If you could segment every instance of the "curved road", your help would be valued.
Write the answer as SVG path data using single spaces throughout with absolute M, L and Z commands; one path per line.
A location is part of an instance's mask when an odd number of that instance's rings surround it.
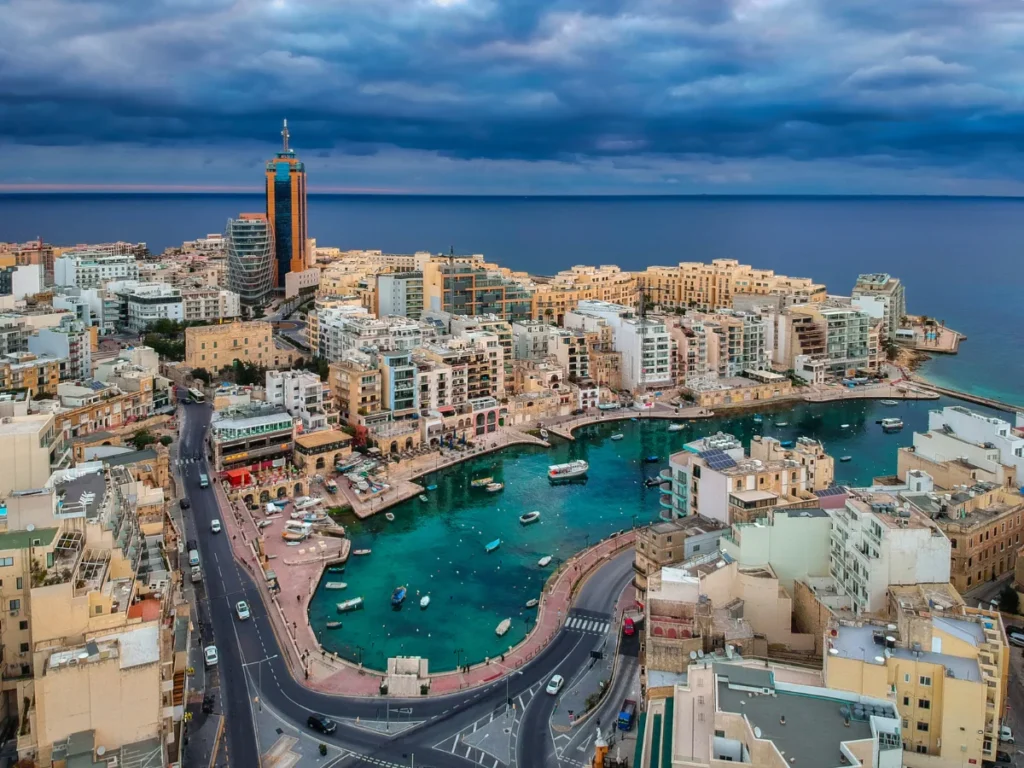
M 182 493 L 191 500 L 191 510 L 185 515 L 187 539 L 196 539 L 204 571 L 208 616 L 199 615 L 209 623 L 218 652 L 226 735 L 233 765 L 250 766 L 260 765 L 253 710 L 258 705 L 248 699 L 248 684 L 269 707 L 304 730 L 309 713 L 318 711 L 335 719 L 378 721 L 385 706 L 404 709 L 403 717 L 419 724 L 391 736 L 340 722 L 333 735 L 315 737 L 352 752 L 331 765 L 352 765 L 367 759 L 379 765 L 409 766 L 414 753 L 417 766 L 471 767 L 478 763 L 434 746 L 453 737 L 482 717 L 496 711 L 506 712 L 506 688 L 510 699 L 539 690 L 555 672 L 570 680 L 588 661 L 595 637 L 561 629 L 546 648 L 507 680 L 449 695 L 408 700 L 331 695 L 309 690 L 292 678 L 274 633 L 261 594 L 251 575 L 234 560 L 228 536 L 209 533 L 210 520 L 222 517 L 213 488 L 200 489 L 198 475 L 207 471 L 204 442 L 211 414 L 208 406 L 184 406 L 178 458 L 188 460 L 181 465 Z M 521 720 L 514 748 L 518 768 L 557 765 L 547 725 L 556 697 L 526 695 L 525 711 L 515 713 Z M 581 590 L 572 609 L 610 616 L 618 597 L 632 577 L 632 553 L 626 551 L 592 574 Z M 234 605 L 243 598 L 250 605 L 251 619 L 245 622 L 236 621 Z

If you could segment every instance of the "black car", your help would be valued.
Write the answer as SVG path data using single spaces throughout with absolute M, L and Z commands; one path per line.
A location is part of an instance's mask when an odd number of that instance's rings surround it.
M 179 503 L 180 509 L 190 509 L 190 503 L 187 498 L 182 498 Z
M 337 724 L 322 714 L 311 714 L 307 721 L 307 725 L 312 729 L 324 734 L 331 734 L 336 730 Z
M 1005 630 L 1007 635 L 1012 633 L 1024 635 L 1024 628 L 1018 626 L 1010 625 L 1006 625 Z
M 1008 752 L 999 751 L 996 755 L 996 763 L 1008 764 L 1012 764 L 1012 757 Z

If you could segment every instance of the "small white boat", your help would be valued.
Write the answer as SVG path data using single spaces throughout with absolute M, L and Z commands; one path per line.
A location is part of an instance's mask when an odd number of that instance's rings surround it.
M 624 435 L 620 433 L 618 433 L 613 435 L 609 438 L 613 441 L 618 441 L 623 439 Z
M 539 603 L 538 599 L 534 598 L 527 601 L 525 605 L 526 608 L 532 608 L 536 607 Z
M 421 609 L 424 609 L 428 607 L 430 603 L 430 595 L 425 595 L 420 599 L 419 604 Z
M 775 422 L 775 426 L 778 427 L 784 427 L 788 426 L 788 422 L 786 421 L 777 421 L 779 422 Z
M 484 488 L 493 482 L 493 477 L 487 477 L 475 479 L 471 481 L 471 487 L 478 488 Z
M 486 486 L 486 492 L 493 493 L 500 492 L 504 487 L 503 483 L 498 482 L 494 482 Z
M 345 612 L 360 609 L 363 604 L 363 597 L 357 597 L 337 604 L 337 608 L 338 612 Z
M 888 399 L 884 399 L 879 402 L 883 405 L 888 406 L 896 406 L 899 404 L 897 400 Z
M 897 432 L 903 429 L 904 424 L 902 420 L 898 418 L 887 418 L 881 420 L 879 423 L 881 424 L 883 432 L 890 433 Z
M 681 431 L 685 429 L 685 424 L 672 423 L 668 428 L 668 432 L 676 432 Z
M 840 458 L 840 462 L 849 462 L 851 461 L 853 457 L 848 455 L 846 456 L 841 456 Z
M 390 521 L 394 521 L 395 517 L 395 515 L 391 512 L 386 512 L 385 515 L 386 520 Z
M 496 635 L 500 637 L 507 633 L 510 628 L 511 624 L 511 618 L 506 618 L 500 622 L 497 626 L 495 630 Z
M 325 589 L 332 590 L 342 590 L 347 588 L 347 583 L 343 582 L 330 581 L 325 583 Z
M 419 494 L 418 498 L 421 502 L 425 503 L 429 502 L 429 498 L 428 496 L 424 494 Z
M 519 522 L 523 525 L 527 525 L 532 523 L 538 521 L 541 515 L 540 511 L 532 511 L 519 516 Z
M 583 460 L 576 460 L 568 463 L 548 466 L 548 476 L 550 481 L 566 480 L 584 476 L 586 475 L 589 469 L 589 463 Z
M 542 428 L 540 431 L 540 435 L 543 440 L 548 440 L 549 436 L 549 434 L 547 430 Z
M 848 424 L 842 424 L 841 423 L 840 428 L 845 429 L 849 428 L 851 426 Z
M 550 564 L 552 560 L 552 556 L 548 555 L 543 557 L 539 559 L 538 563 L 537 563 L 539 567 L 545 567 Z
M 372 549 L 360 549 L 352 551 L 352 554 L 356 556 L 365 556 L 371 554 Z

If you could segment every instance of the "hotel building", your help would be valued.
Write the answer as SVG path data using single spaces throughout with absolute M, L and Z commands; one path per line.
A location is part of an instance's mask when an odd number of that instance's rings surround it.
M 306 176 L 304 164 L 295 155 L 294 150 L 288 147 L 289 133 L 286 120 L 282 131 L 283 148 L 266 166 L 266 199 L 267 219 L 274 243 L 274 258 L 273 285 L 276 290 L 284 291 L 287 272 L 303 272 L 310 264 L 307 254 L 307 209 Z
M 242 304 L 255 307 L 265 304 L 273 291 L 275 268 L 275 241 L 267 214 L 243 213 L 236 219 L 229 219 L 226 228 L 228 271 L 228 287 L 237 294 Z

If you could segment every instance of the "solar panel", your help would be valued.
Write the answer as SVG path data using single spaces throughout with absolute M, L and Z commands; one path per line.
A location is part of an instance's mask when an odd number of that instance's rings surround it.
M 832 486 L 822 490 L 815 491 L 815 494 L 820 498 L 822 498 L 844 494 L 847 490 L 841 486 Z

